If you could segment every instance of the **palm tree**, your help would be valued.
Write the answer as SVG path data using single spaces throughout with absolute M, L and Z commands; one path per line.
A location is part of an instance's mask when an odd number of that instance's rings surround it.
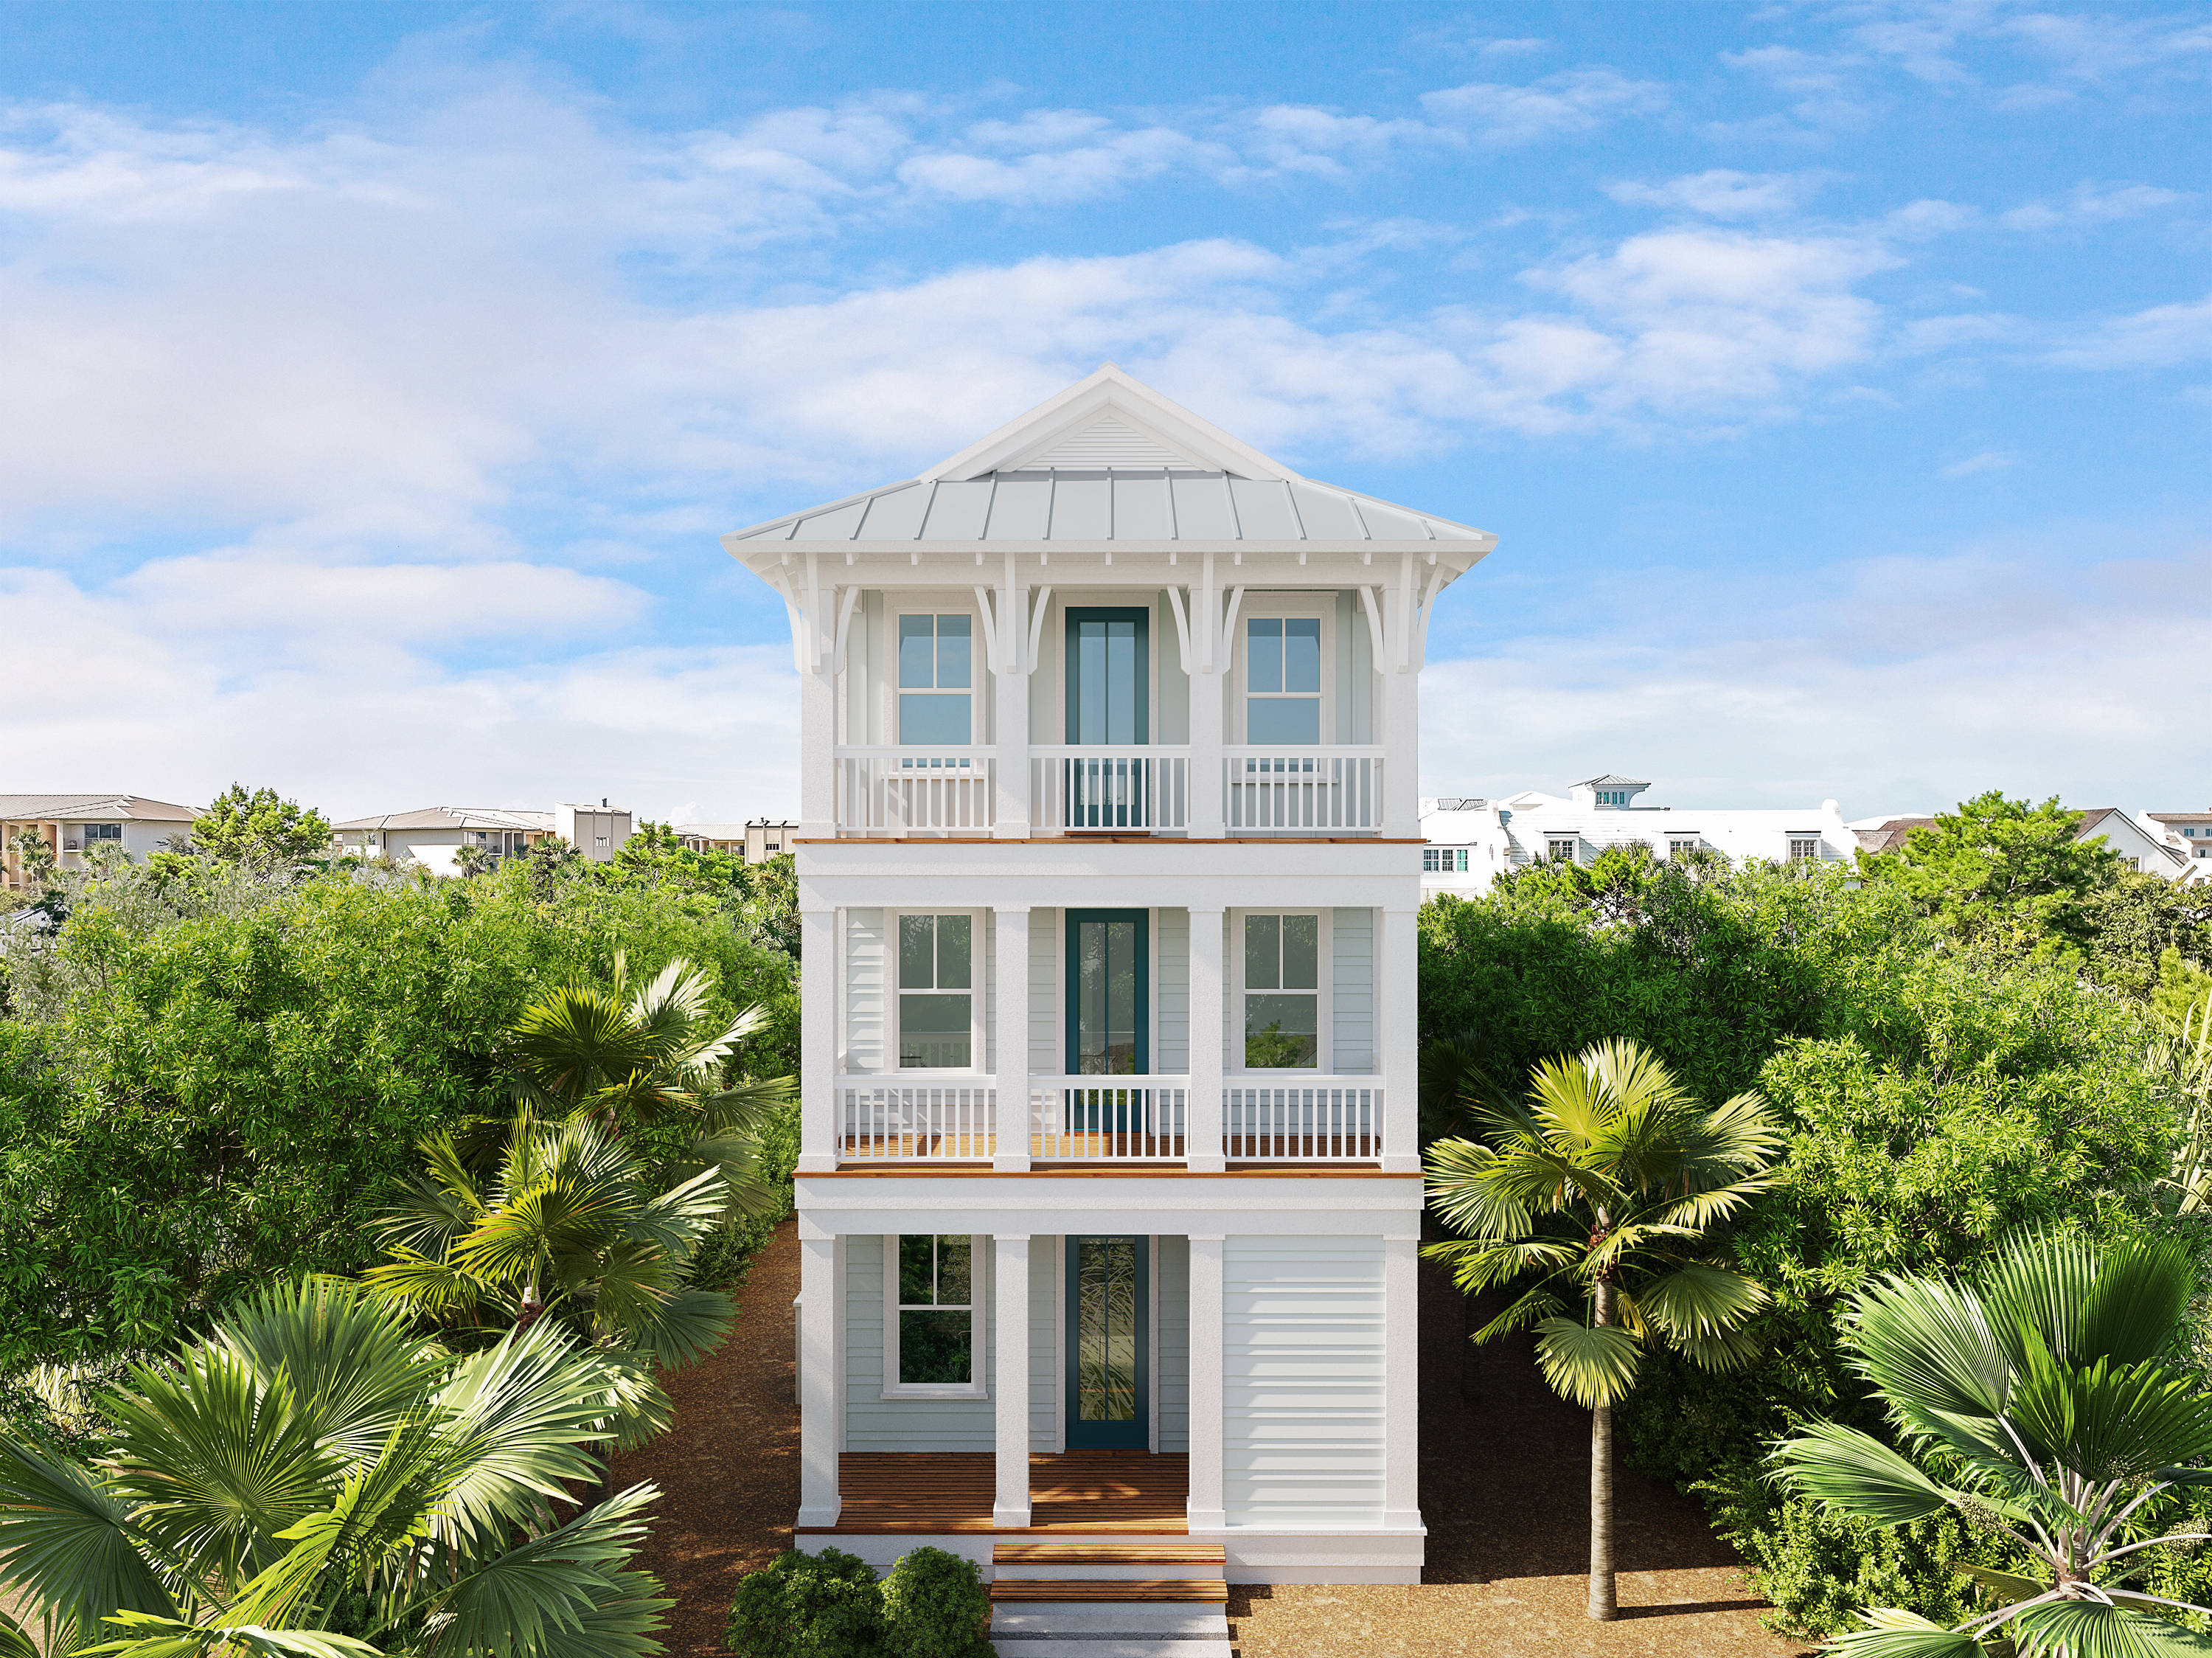
M 663 1600 L 656 1580 L 630 1565 L 654 1488 L 639 1484 L 563 1523 L 555 1510 L 566 1481 L 591 1476 L 595 1447 L 610 1437 L 607 1368 L 552 1323 L 513 1332 L 489 1350 L 457 1360 L 409 1332 L 404 1316 L 342 1280 L 309 1280 L 252 1295 L 169 1362 L 138 1366 L 103 1405 L 113 1439 L 91 1469 L 40 1445 L 0 1438 L 0 1574 L 38 1614 L 46 1649 L 172 1658 L 213 1653 L 369 1658 L 386 1649 L 500 1658 L 576 1658 L 655 1653 Z M 0 1642 L 28 1647 L 27 1634 L 0 1617 Z
M 691 1257 L 727 1216 L 731 1203 L 720 1167 L 671 1168 L 588 1116 L 544 1124 L 525 1116 L 512 1125 L 496 1172 L 487 1179 L 465 1165 L 448 1136 L 432 1136 L 422 1143 L 428 1173 L 413 1179 L 404 1202 L 382 1224 L 391 1259 L 362 1275 L 372 1294 L 429 1320 L 451 1338 L 527 1328 L 547 1318 L 586 1344 L 624 1381 L 619 1442 L 625 1448 L 665 1432 L 672 1410 L 653 1373 L 697 1362 L 725 1339 L 738 1310 L 728 1295 L 685 1283 Z
M 1741 1364 L 1753 1350 L 1742 1326 L 1767 1298 L 1758 1285 L 1725 1265 L 1711 1231 L 1771 1182 L 1767 1169 L 1782 1141 L 1764 1099 L 1747 1092 L 1708 1110 L 1685 1092 L 1662 1063 L 1634 1042 L 1619 1039 L 1535 1066 L 1528 1101 L 1467 1100 L 1482 1138 L 1439 1140 L 1427 1152 L 1427 1192 L 1443 1221 L 1465 1235 L 1423 1252 L 1453 1266 L 1457 1284 L 1468 1294 L 1532 1277 L 1535 1283 L 1473 1338 L 1478 1344 L 1533 1326 L 1538 1365 L 1556 1393 L 1592 1413 L 1589 1616 L 1605 1620 L 1618 1616 L 1613 1545 L 1613 1406 L 1633 1387 L 1646 1347 L 1667 1346 L 1712 1369 Z
M 672 1167 L 720 1169 L 735 1210 L 756 1213 L 770 1198 L 752 1171 L 753 1154 L 765 1119 L 795 1099 L 795 1080 L 788 1076 L 725 1087 L 725 1075 L 739 1046 L 766 1026 L 769 1012 L 757 1003 L 745 1008 L 719 1032 L 708 1017 L 714 991 L 708 974 L 684 959 L 672 961 L 644 987 L 630 988 L 625 953 L 616 952 L 611 981 L 601 987 L 574 982 L 526 1009 L 512 1029 L 515 1098 L 527 1117 L 596 1115 L 623 1134 L 642 1133 L 668 1152 Z
M 2033 1564 L 2033 1576 L 1961 1566 L 2005 1603 L 1951 1631 L 1905 1609 L 1866 1611 L 1867 1628 L 1838 1637 L 1833 1649 L 1863 1658 L 1981 1658 L 1985 1640 L 2008 1640 L 2020 1653 L 2062 1656 L 2205 1654 L 2212 1643 L 2169 1621 L 2169 1612 L 2212 1612 L 2124 1586 L 2154 1558 L 2144 1550 L 2212 1540 L 2202 1533 L 2163 1533 L 2175 1485 L 2212 1484 L 2212 1472 L 2185 1466 L 2212 1459 L 2212 1405 L 2182 1359 L 2182 1320 L 2197 1286 L 2187 1247 L 2163 1238 L 2113 1246 L 2029 1234 L 1968 1283 L 1924 1277 L 1893 1277 L 1853 1297 L 1845 1327 L 1853 1364 L 1887 1403 L 1901 1450 L 1862 1432 L 1826 1422 L 1810 1425 L 1775 1452 L 1782 1483 L 1834 1512 L 1891 1526 L 1954 1508 L 1978 1527 L 2003 1533 Z

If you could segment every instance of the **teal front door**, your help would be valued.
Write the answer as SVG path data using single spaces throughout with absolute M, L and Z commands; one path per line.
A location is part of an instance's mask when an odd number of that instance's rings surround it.
M 1150 1442 L 1149 1324 L 1147 1240 L 1140 1236 L 1069 1236 L 1066 1241 L 1066 1446 L 1072 1449 L 1149 1449 Z

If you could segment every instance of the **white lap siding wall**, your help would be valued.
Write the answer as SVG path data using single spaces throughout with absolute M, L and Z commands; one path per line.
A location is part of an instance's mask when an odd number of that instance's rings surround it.
M 1158 1422 L 1158 1450 L 1163 1453 L 1187 1453 L 1189 1449 L 1189 1246 L 1187 1237 L 1164 1234 L 1158 1239 L 1158 1337 L 1155 1365 Z
M 1379 1237 L 1230 1237 L 1224 1245 L 1224 1493 L 1226 1520 L 1231 1527 L 1359 1527 L 1380 1524 L 1384 1503 L 1384 1389 L 1383 1247 Z

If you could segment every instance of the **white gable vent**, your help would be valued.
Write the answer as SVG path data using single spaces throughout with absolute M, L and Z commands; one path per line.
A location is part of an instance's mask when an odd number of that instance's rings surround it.
M 1124 419 L 1109 408 L 1085 427 L 1020 463 L 1021 466 L 1170 466 L 1204 470 L 1198 463 L 1168 446 L 1162 439 Z

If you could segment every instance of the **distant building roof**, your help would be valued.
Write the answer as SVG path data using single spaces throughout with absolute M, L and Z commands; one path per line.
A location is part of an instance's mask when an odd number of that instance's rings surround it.
M 198 808 L 123 794 L 0 794 L 0 819 L 10 820 L 109 819 L 164 822 L 191 822 L 199 815 Z
M 332 826 L 334 832 L 391 830 L 450 829 L 497 829 L 550 832 L 555 826 L 555 814 L 549 811 L 441 806 L 352 820 Z
M 1632 779 L 1613 774 L 1607 774 L 1577 783 L 1574 787 L 1642 789 L 1651 786 L 1649 782 Z
M 2196 813 L 2171 813 L 2148 812 L 2144 815 L 2158 822 L 2173 824 L 2200 824 L 2212 822 L 2212 810 Z
M 1923 815 L 1894 818 L 1872 828 L 1856 828 L 1853 832 L 1861 849 L 1871 855 L 1901 850 L 1913 829 L 1932 826 L 1936 818 Z
M 767 826 L 744 824 L 721 823 L 718 824 L 688 824 L 674 826 L 673 832 L 677 836 L 710 839 L 743 839 L 749 826 Z

